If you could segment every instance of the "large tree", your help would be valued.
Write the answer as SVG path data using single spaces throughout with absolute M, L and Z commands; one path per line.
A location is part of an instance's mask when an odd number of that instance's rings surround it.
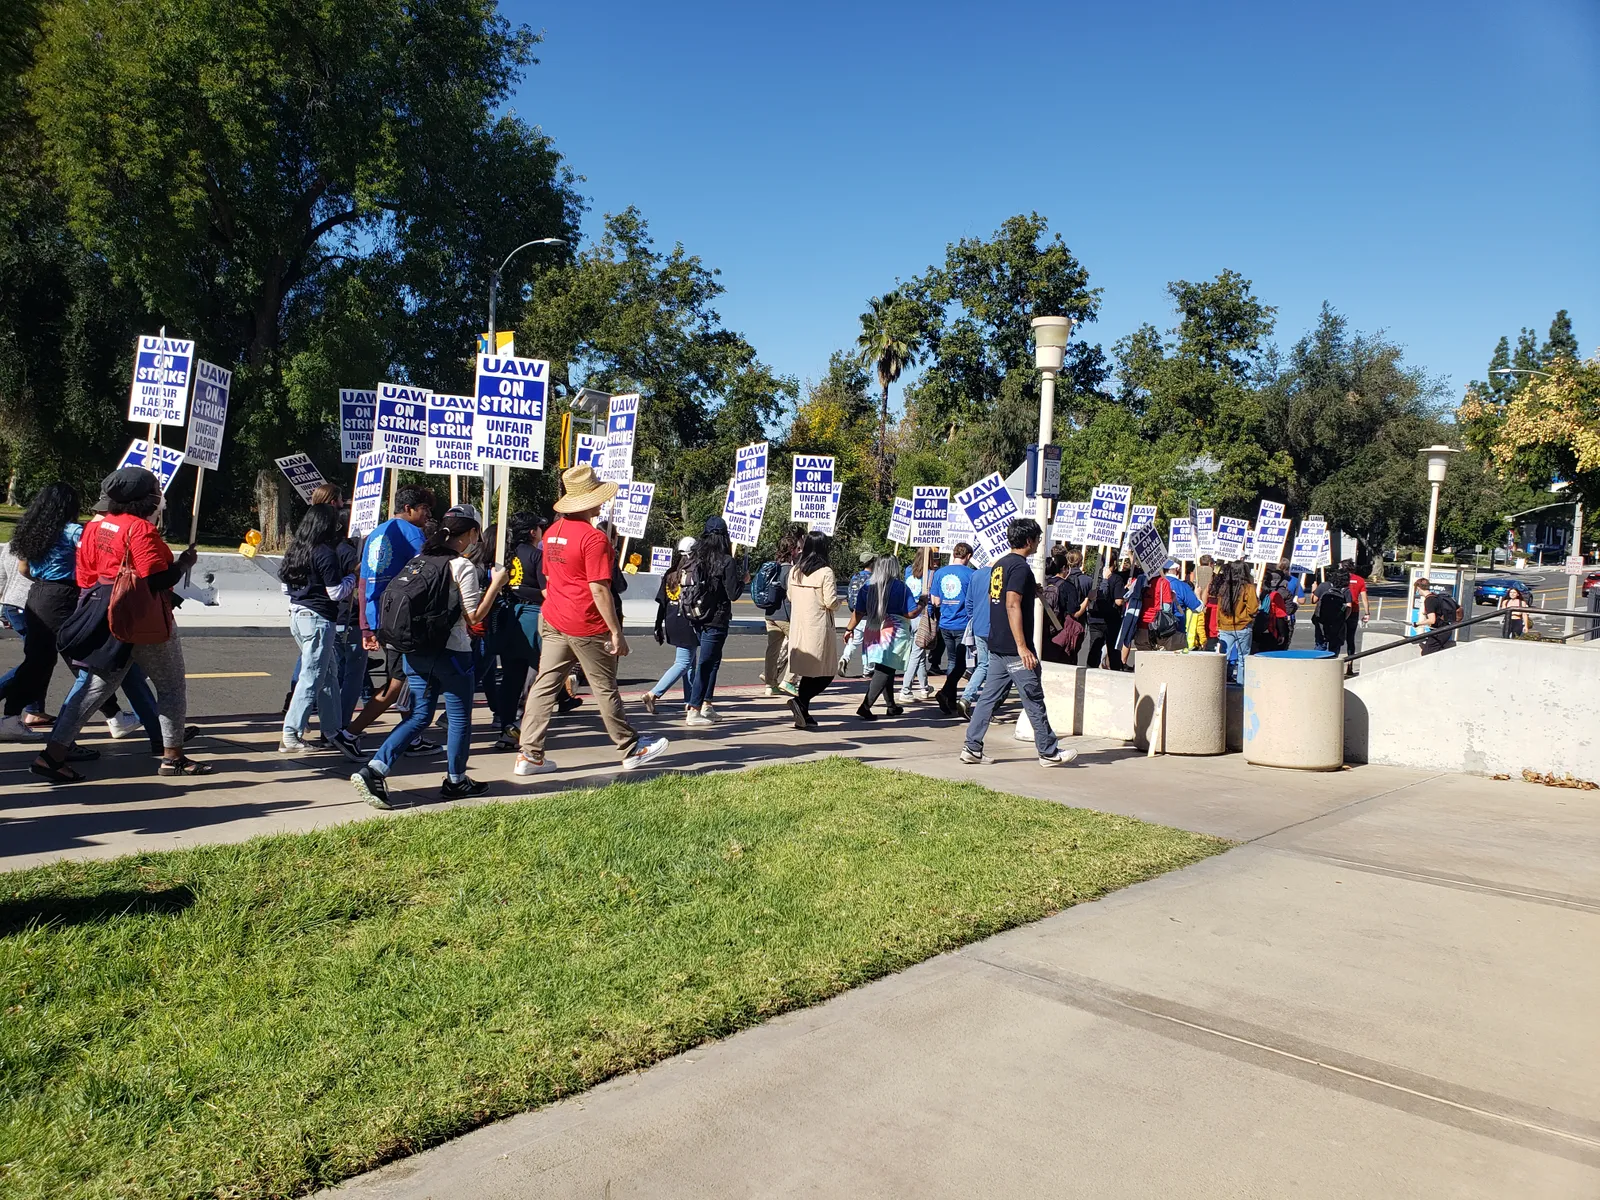
M 615 393 L 637 390 L 642 396 L 634 458 L 638 477 L 658 483 L 651 526 L 661 529 L 698 531 L 698 521 L 720 509 L 736 446 L 766 437 L 798 393 L 795 381 L 775 374 L 741 335 L 725 328 L 713 305 L 723 289 L 716 272 L 679 244 L 666 254 L 655 247 L 644 218 L 633 208 L 606 217 L 602 235 L 572 261 L 542 275 L 534 285 L 517 333 L 519 352 L 551 359 L 553 380 L 570 388 L 588 386 Z
M 579 203 L 558 157 L 543 134 L 498 109 L 532 57 L 536 36 L 503 20 L 492 0 L 330 0 L 315 6 L 288 6 L 268 0 L 183 0 L 143 7 L 112 0 L 77 0 L 48 7 L 26 89 L 42 142 L 43 164 L 57 181 L 72 231 L 116 279 L 136 288 L 152 320 L 199 341 L 200 354 L 237 369 L 224 474 L 240 491 L 251 471 L 290 445 L 327 453 L 337 384 L 371 386 L 380 370 L 442 389 L 463 387 L 490 270 L 510 247 L 532 236 L 573 236 Z M 351 320 L 372 323 L 369 352 L 344 361 Z M 296 376 L 326 392 L 291 391 L 285 381 Z
M 877 469 L 874 489 L 880 502 L 886 498 L 888 479 L 888 434 L 889 390 L 906 368 L 915 364 L 922 351 L 925 315 L 920 305 L 895 290 L 870 300 L 868 310 L 860 316 L 861 332 L 857 339 L 857 362 L 874 370 L 880 390 L 880 406 L 877 436 Z
M 927 354 L 923 375 L 907 391 L 907 426 L 899 440 L 905 464 L 917 463 L 936 453 L 963 485 L 994 469 L 1008 474 L 1020 461 L 1026 444 L 1037 439 L 1040 377 L 1033 362 L 1031 319 L 1040 315 L 1067 315 L 1084 325 L 1097 319 L 1100 291 L 1089 287 L 1089 274 L 1058 234 L 1050 235 L 1046 220 L 1037 214 L 1012 216 L 988 239 L 964 239 L 949 246 L 944 261 L 901 289 L 924 313 Z M 1109 373 L 1100 347 L 1083 341 L 1080 336 L 1069 347 L 1058 388 L 1057 428 L 1066 428 L 1085 410 Z M 897 485 L 908 486 L 907 465 L 896 467 Z

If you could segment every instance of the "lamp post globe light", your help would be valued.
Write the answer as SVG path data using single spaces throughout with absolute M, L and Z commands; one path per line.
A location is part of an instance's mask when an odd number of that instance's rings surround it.
M 1073 318 L 1065 316 L 1038 316 L 1031 321 L 1035 342 L 1035 363 L 1041 374 L 1040 421 L 1038 438 L 1039 470 L 1042 476 L 1044 448 L 1053 441 L 1054 410 L 1056 379 L 1063 364 L 1065 351 L 1075 322 Z M 1042 487 L 1035 496 L 1034 515 L 1042 532 L 1033 563 L 1034 574 L 1040 586 L 1040 597 L 1036 603 L 1035 632 L 1041 655 L 1045 632 L 1042 593 L 1050 524 L 1049 498 L 1042 494 Z
M 1438 444 L 1418 450 L 1427 460 L 1427 477 L 1430 484 L 1430 504 L 1424 553 L 1423 576 L 1431 580 L 1431 574 L 1438 509 L 1441 486 L 1445 478 L 1450 455 L 1460 452 L 1446 445 Z

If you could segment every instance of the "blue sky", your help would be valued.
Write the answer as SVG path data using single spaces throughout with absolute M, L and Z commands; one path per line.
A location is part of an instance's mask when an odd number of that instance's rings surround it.
M 1301 3 L 906 4 L 564 4 L 501 0 L 505 15 L 546 35 L 514 105 L 520 116 L 543 127 L 584 181 L 590 233 L 604 213 L 637 204 L 661 246 L 678 242 L 723 272 L 719 311 L 778 371 L 816 379 L 833 349 L 852 344 L 866 299 L 941 259 L 947 242 L 991 233 L 1007 215 L 1034 210 L 1047 217 L 1104 291 L 1101 319 L 1080 334 L 1107 347 L 1143 322 L 1173 324 L 1164 284 L 1237 269 L 1278 312 L 1278 341 L 1289 344 L 1310 326 L 1325 298 L 1362 330 L 1383 329 L 1457 397 L 1468 380 L 1482 375 L 1495 339 L 1530 324 L 1543 334 L 1556 308 L 1569 308 L 1586 355 L 1600 344 L 1600 1 Z

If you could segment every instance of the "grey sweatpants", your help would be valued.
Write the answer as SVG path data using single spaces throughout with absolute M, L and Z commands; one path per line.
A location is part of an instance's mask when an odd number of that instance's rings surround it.
M 144 669 L 157 696 L 157 706 L 163 744 L 167 747 L 183 746 L 186 720 L 186 686 L 184 657 L 179 636 L 175 631 L 168 641 L 156 644 L 132 646 L 129 665 L 138 664 Z M 69 746 L 77 736 L 86 720 L 120 685 L 129 668 L 125 666 L 108 674 L 91 674 L 89 685 L 71 702 L 63 705 L 50 735 L 50 742 Z

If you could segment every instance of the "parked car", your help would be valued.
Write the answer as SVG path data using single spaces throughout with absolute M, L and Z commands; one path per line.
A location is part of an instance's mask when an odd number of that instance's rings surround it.
M 1582 593 L 1584 597 L 1589 597 L 1591 588 L 1600 583 L 1600 570 L 1595 570 L 1587 573 L 1584 578 L 1582 588 Z
M 1523 580 L 1503 577 L 1491 577 L 1478 580 L 1474 592 L 1474 600 L 1476 605 L 1496 605 L 1513 591 L 1521 591 L 1526 595 L 1531 591 Z

